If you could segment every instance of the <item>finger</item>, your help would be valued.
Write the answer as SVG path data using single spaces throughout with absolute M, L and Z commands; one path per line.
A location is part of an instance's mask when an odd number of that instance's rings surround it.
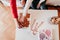
M 19 22 L 18 21 L 19 28 L 18 26 L 19 29 L 23 27 L 23 24 Z
M 22 25 L 19 25 L 18 29 L 19 27 L 19 29 L 22 28 Z

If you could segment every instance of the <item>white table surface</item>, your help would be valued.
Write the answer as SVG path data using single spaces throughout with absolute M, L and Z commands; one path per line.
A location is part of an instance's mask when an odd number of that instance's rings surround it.
M 29 12 L 31 15 L 31 21 L 30 19 L 31 23 L 30 25 L 32 25 L 33 20 L 36 19 L 37 19 L 38 22 L 44 21 L 44 23 L 40 28 L 40 29 L 47 28 L 54 29 L 54 34 L 53 32 L 54 38 L 54 40 L 59 40 L 59 30 L 58 25 L 54 25 L 49 23 L 50 18 L 56 16 L 58 16 L 58 14 L 57 10 L 29 10 Z M 15 36 L 16 39 L 14 40 L 38 40 L 38 33 L 37 35 L 33 35 L 30 29 L 30 27 L 28 28 L 18 29 L 16 26 L 16 38 Z M 19 11 L 19 13 L 23 11 L 19 10 L 18 13 Z

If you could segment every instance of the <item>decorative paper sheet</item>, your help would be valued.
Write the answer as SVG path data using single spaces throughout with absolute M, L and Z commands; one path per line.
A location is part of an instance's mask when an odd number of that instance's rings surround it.
M 58 14 L 56 10 L 29 10 L 29 12 L 31 15 L 30 22 L 30 26 L 27 28 L 18 29 L 16 26 L 16 40 L 59 40 L 58 25 L 51 24 L 50 22 L 50 18 L 56 16 L 58 16 Z M 36 35 L 33 35 L 33 33 L 30 28 L 35 26 L 36 25 L 32 26 L 31 25 L 33 24 L 34 20 L 37 20 L 34 22 L 38 22 L 39 25 L 40 23 L 40 25 L 36 33 Z M 22 12 L 20 9 L 19 12 Z

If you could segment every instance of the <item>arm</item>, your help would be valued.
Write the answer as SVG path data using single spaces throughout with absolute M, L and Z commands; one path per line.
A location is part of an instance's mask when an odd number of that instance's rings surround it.
M 23 16 L 25 16 L 28 11 L 29 8 L 33 0 L 27 0 L 26 4 L 23 11 Z
M 12 13 L 14 17 L 14 18 L 18 18 L 17 9 L 16 4 L 16 0 L 11 0 L 10 4 L 11 6 Z
M 10 4 L 12 13 L 14 17 L 14 21 L 17 27 L 18 26 L 19 28 L 18 19 L 17 9 L 16 4 L 16 0 L 11 0 Z
M 44 0 L 40 0 L 37 6 L 37 8 L 39 8 L 42 2 L 46 1 Z
M 14 21 L 17 27 L 22 28 L 22 27 L 26 27 L 26 24 L 27 24 L 27 28 L 29 24 L 29 22 L 28 22 L 27 18 L 24 17 L 24 16 L 22 16 L 22 14 L 20 15 L 20 19 L 18 20 L 17 7 L 16 7 L 16 0 L 11 0 L 11 10 L 12 10 L 12 13 L 14 15 Z M 24 20 L 26 20 L 26 22 Z M 25 23 L 27 23 L 25 24 Z

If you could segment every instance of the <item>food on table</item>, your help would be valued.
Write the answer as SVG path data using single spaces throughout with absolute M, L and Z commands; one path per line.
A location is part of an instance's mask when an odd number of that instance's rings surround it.
M 60 18 L 58 17 L 52 17 L 50 21 L 51 21 L 51 23 L 55 24 L 59 24 L 60 22 Z

